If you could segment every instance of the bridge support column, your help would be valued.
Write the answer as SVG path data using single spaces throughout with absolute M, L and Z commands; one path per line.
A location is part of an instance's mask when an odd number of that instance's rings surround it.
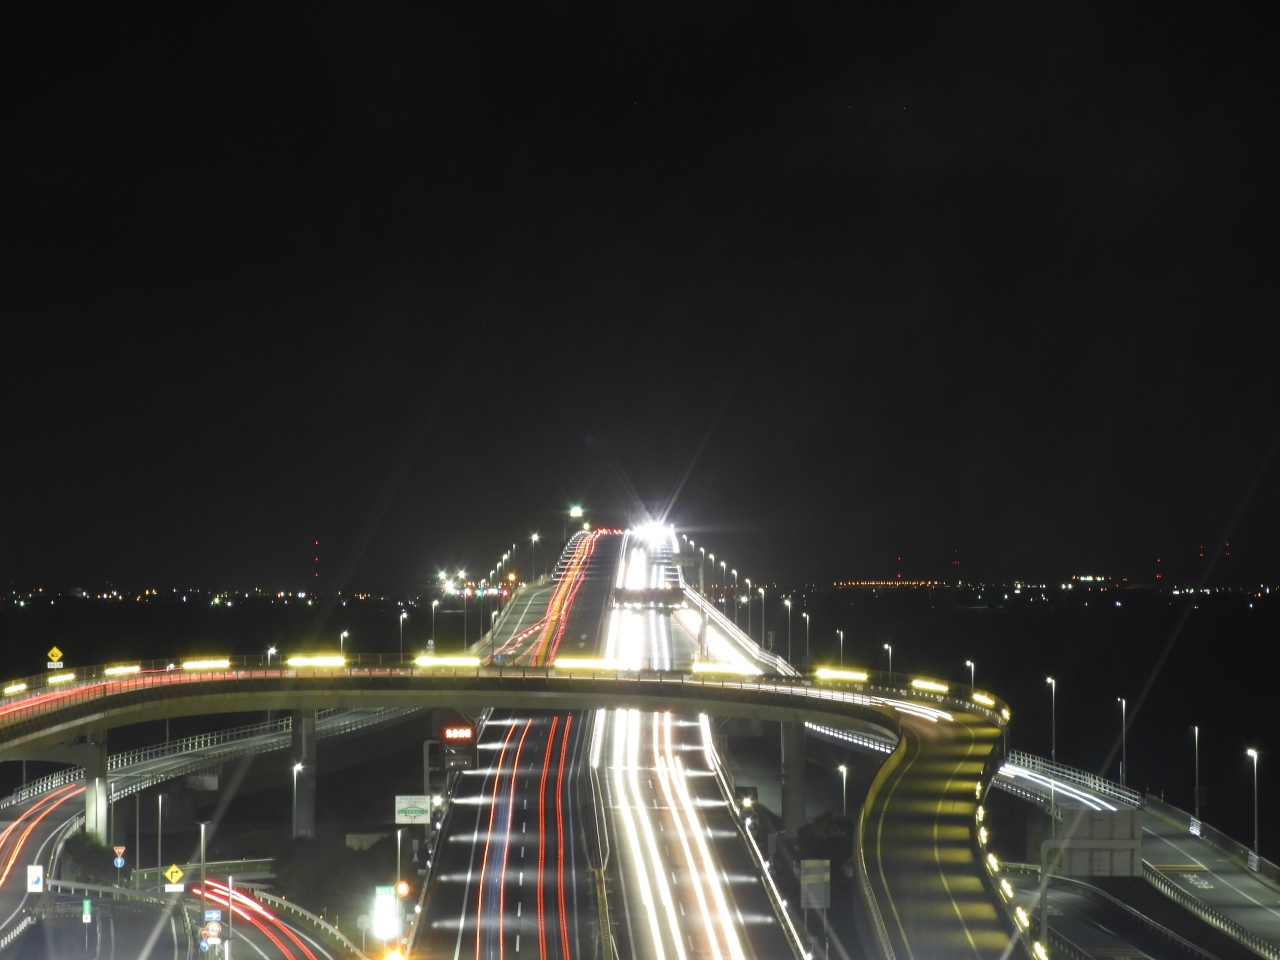
M 783 722 L 781 726 L 782 752 L 782 812 L 783 828 L 788 837 L 795 840 L 805 823 L 805 730 L 803 722 Z
M 293 814 L 292 833 L 294 838 L 312 838 L 315 834 L 316 750 L 316 718 L 314 709 L 292 711 L 292 747 L 291 751 L 293 786 Z
M 108 841 L 109 828 L 108 819 L 108 751 L 106 733 L 101 733 L 80 748 L 85 772 L 85 832 L 105 845 Z

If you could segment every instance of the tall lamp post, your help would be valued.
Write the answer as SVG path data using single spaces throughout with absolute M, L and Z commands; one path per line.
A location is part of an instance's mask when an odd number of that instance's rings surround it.
M 1056 679 L 1047 676 L 1046 681 L 1051 687 L 1051 760 L 1056 764 Z
M 893 681 L 893 670 L 892 661 L 893 649 L 892 645 L 884 642 L 883 647 L 888 653 L 889 679 L 891 685 Z
M 735 615 L 734 620 L 735 628 L 738 624 L 737 602 L 739 597 L 738 584 L 738 571 L 732 568 L 731 572 L 734 578 L 735 606 Z
M 806 664 L 811 663 L 810 642 L 810 626 L 811 622 L 809 612 L 802 612 L 802 616 L 805 622 L 806 634 L 806 656 L 805 660 Z
M 540 538 L 538 533 L 531 534 L 531 559 L 530 582 L 536 581 L 537 577 L 536 570 L 536 544 Z
M 788 653 L 787 660 L 791 660 L 792 643 L 791 622 L 792 602 L 790 598 L 786 598 L 783 602 L 787 610 L 787 647 Z
M 1255 857 L 1259 856 L 1258 823 L 1258 751 L 1252 747 L 1247 750 L 1247 756 L 1251 758 L 1253 762 L 1254 784 L 1254 851 Z
M 1198 725 L 1193 727 L 1194 737 L 1194 799 L 1195 819 L 1200 820 L 1200 790 L 1199 767 L 1199 730 Z
M 1127 704 L 1125 698 L 1116 697 L 1122 708 L 1122 753 L 1120 769 L 1120 784 L 1122 787 L 1126 785 L 1127 771 Z
M 271 665 L 271 658 L 278 652 L 276 646 L 270 646 L 267 651 L 267 664 L 269 668 Z
M 838 769 L 842 777 L 842 817 L 847 817 L 847 765 L 841 764 Z
M 747 593 L 746 600 L 748 621 L 747 628 L 747 633 L 749 638 L 751 637 L 752 629 L 751 602 L 752 586 L 749 578 L 743 578 L 747 588 Z M 761 645 L 763 647 L 763 639 Z
M 298 821 L 297 794 L 297 782 L 298 774 L 303 770 L 303 764 L 296 761 L 292 768 L 293 778 L 293 834 L 295 838 L 297 837 Z
M 969 669 L 970 673 L 970 685 L 972 689 L 976 686 L 975 677 L 975 672 L 976 670 L 974 662 L 966 659 L 965 664 Z
M 436 610 L 440 602 L 438 599 L 432 601 L 432 624 L 431 639 L 434 646 L 435 635 L 434 637 L 436 621 Z
M 399 618 L 399 642 L 400 650 L 399 650 L 401 658 L 403 658 L 403 624 L 408 615 L 406 611 L 401 611 Z
M 340 654 L 345 655 L 345 638 L 349 635 L 349 631 L 342 631 L 340 634 Z
M 761 599 L 761 643 L 764 647 L 766 637 L 765 616 L 765 588 L 759 587 L 759 592 Z
M 838 628 L 836 632 L 837 632 L 839 640 L 839 666 L 843 668 L 843 649 L 844 631 Z

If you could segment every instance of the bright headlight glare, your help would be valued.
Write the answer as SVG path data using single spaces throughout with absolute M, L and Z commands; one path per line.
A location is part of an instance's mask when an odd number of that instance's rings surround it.
M 105 669 L 104 674 L 110 676 L 114 676 L 126 674 L 130 674 L 140 672 L 140 665 L 125 665 L 110 667 Z
M 219 669 L 224 669 L 229 667 L 230 663 L 229 659 L 208 659 L 204 660 L 199 660 L 185 661 L 182 666 L 184 670 Z
M 935 681 L 923 679 L 915 679 L 911 681 L 911 686 L 915 689 L 939 693 L 948 693 L 949 687 L 947 684 Z

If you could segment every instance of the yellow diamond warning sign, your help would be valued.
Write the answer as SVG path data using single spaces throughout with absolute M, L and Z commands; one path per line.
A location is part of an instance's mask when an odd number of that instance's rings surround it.
M 178 883 L 184 875 L 183 871 L 174 863 L 164 873 L 165 878 L 172 884 Z
M 52 668 L 56 666 L 60 668 L 63 653 L 56 645 L 50 649 L 47 654 L 50 666 Z

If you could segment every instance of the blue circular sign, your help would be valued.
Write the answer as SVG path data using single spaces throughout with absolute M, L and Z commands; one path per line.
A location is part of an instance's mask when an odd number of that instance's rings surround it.
M 122 857 L 116 857 L 113 862 L 114 866 L 118 869 L 123 868 L 125 865 L 126 860 Z
M 209 945 L 206 940 L 202 939 L 199 946 L 202 952 L 207 952 L 209 949 Z

